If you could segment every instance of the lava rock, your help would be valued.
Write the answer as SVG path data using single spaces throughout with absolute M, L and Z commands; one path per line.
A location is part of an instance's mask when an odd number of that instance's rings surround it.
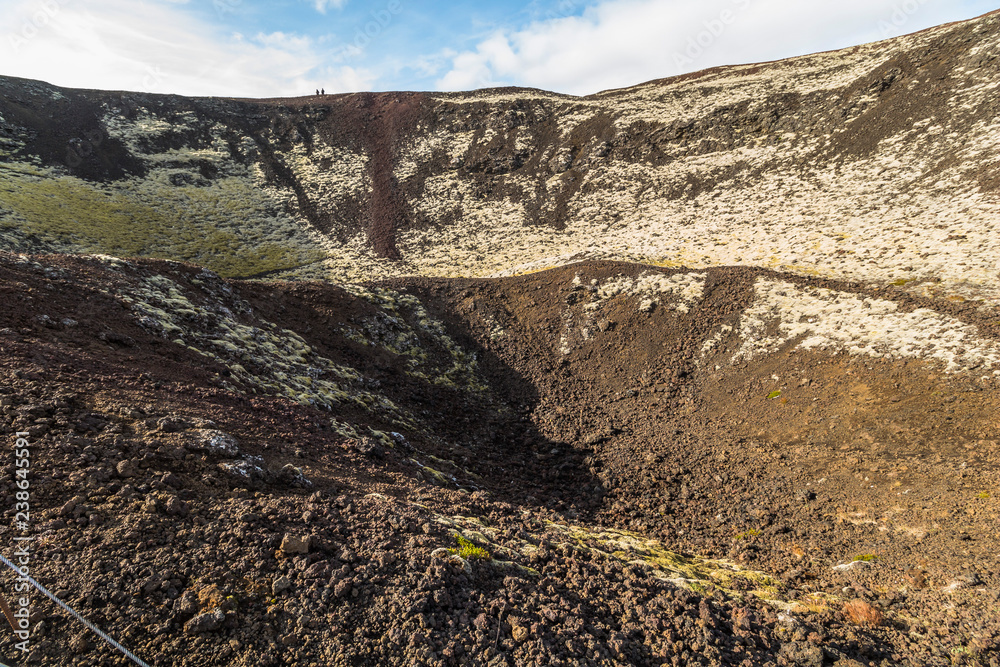
M 116 470 L 119 476 L 123 478 L 133 477 L 138 471 L 134 462 L 129 460 L 122 460 L 116 466 Z
M 276 596 L 292 588 L 292 583 L 287 576 L 282 575 L 282 576 L 276 578 L 272 583 L 272 594 Z
M 370 458 L 383 458 L 385 455 L 385 450 L 379 442 L 373 438 L 369 437 L 363 437 L 353 442 L 353 449 L 358 452 Z
M 238 441 L 231 435 L 222 431 L 211 429 L 200 429 L 193 432 L 191 438 L 185 442 L 185 448 L 191 451 L 215 454 L 229 458 L 238 457 L 241 453 Z
M 280 547 L 281 552 L 286 555 L 301 554 L 305 554 L 310 551 L 312 540 L 312 536 L 302 537 L 294 536 L 290 534 L 286 534 L 283 538 Z
M 824 654 L 821 648 L 808 642 L 801 641 L 784 644 L 779 651 L 779 656 L 783 657 L 789 664 L 799 667 L 823 667 Z
M 221 628 L 226 619 L 224 613 L 219 609 L 197 615 L 184 625 L 184 631 L 189 634 L 196 634 L 209 632 L 213 632 Z

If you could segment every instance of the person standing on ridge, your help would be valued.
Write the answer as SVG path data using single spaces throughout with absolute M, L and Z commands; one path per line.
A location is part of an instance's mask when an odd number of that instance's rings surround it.
M 321 91 L 321 95 L 324 95 L 325 97 L 325 89 L 324 87 Z

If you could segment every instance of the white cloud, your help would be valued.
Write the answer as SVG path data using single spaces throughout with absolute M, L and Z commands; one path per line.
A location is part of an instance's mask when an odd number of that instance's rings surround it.
M 318 12 L 322 14 L 326 13 L 327 9 L 331 6 L 338 9 L 342 8 L 346 4 L 346 0 L 314 0 L 313 5 Z
M 278 32 L 247 38 L 235 33 L 223 33 L 207 24 L 196 21 L 182 6 L 185 0 L 50 0 L 46 2 L 20 2 L 0 16 L 0 73 L 45 81 L 66 87 L 112 89 L 192 95 L 261 97 L 302 95 L 324 86 L 328 92 L 370 90 L 376 77 L 362 68 L 328 66 L 321 49 L 308 38 Z M 217 0 L 228 6 L 236 0 Z
M 368 21 L 342 40 L 332 36 L 311 38 L 288 32 L 238 34 L 237 14 L 249 0 L 0 0 L 0 74 L 45 80 L 63 86 L 205 95 L 260 97 L 301 95 L 322 87 L 329 92 L 368 90 L 378 86 L 378 72 L 435 81 L 438 88 L 451 90 L 511 84 L 584 94 L 716 65 L 773 59 L 900 34 L 971 14 L 969 4 L 938 0 L 839 0 L 836 4 L 781 0 L 600 0 L 581 16 L 553 17 L 516 30 L 503 30 L 483 38 L 474 49 L 458 52 L 445 42 L 433 53 L 402 53 L 406 45 L 387 43 L 377 22 Z M 689 63 L 681 62 L 690 43 L 718 22 L 724 9 L 734 16 Z M 319 11 L 342 7 L 347 0 L 306 0 Z M 206 6 L 216 14 L 200 20 L 195 18 Z M 403 88 L 417 83 L 396 78 Z M 973 0 L 973 6 L 984 6 L 987 0 Z
M 521 85 L 576 94 L 586 94 L 719 65 L 766 61 L 857 44 L 914 31 L 968 15 L 968 9 L 948 0 L 840 0 L 834 3 L 815 3 L 798 0 L 712 0 L 695 3 L 685 0 L 607 0 L 586 10 L 583 15 L 537 22 L 519 30 L 500 30 L 482 41 L 473 49 L 454 56 L 449 71 L 436 82 L 441 90 L 460 90 L 500 85 Z

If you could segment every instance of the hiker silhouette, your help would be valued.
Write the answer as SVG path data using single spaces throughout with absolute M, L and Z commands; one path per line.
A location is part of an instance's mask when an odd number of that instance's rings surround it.
M 325 88 L 321 90 L 321 95 L 325 95 Z

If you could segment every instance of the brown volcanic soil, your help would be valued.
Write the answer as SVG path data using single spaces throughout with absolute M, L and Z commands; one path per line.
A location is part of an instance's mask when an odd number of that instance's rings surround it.
M 267 394 L 238 393 L 226 367 L 143 329 L 115 293 L 141 280 L 165 274 L 195 302 L 208 302 L 203 272 L 177 263 L 142 261 L 118 270 L 94 259 L 50 255 L 30 261 L 0 256 L 0 297 L 8 306 L 0 322 L 0 430 L 30 432 L 35 577 L 147 661 L 159 665 L 688 665 L 997 665 L 1000 658 L 1000 583 L 997 554 L 997 387 L 945 374 L 922 362 L 891 362 L 789 349 L 742 364 L 697 364 L 697 351 L 719 324 L 734 323 L 750 302 L 755 269 L 710 269 L 703 302 L 684 314 L 663 307 L 641 313 L 634 298 L 612 300 L 591 340 L 564 356 L 558 348 L 566 310 L 586 294 L 572 278 L 637 274 L 648 267 L 598 262 L 503 280 L 399 280 L 385 286 L 417 296 L 459 346 L 476 354 L 485 394 L 424 382 L 408 373 L 405 358 L 346 336 L 349 326 L 380 315 L 372 304 L 330 285 L 232 282 L 232 307 L 243 324 L 271 321 L 298 334 L 324 356 L 361 371 L 368 385 L 421 419 L 390 448 L 338 435 L 332 421 L 397 431 L 389 419 L 356 408 L 325 411 Z M 735 560 L 778 577 L 780 601 L 813 600 L 816 613 L 793 612 L 710 586 L 694 592 L 567 539 L 562 526 L 611 526 L 658 538 L 670 549 Z M 123 665 L 123 660 L 35 595 L 33 652 L 24 665 Z M 254 480 L 225 473 L 229 455 L 200 446 L 206 428 L 231 434 L 262 471 Z M 469 528 L 472 517 L 495 558 L 469 561 L 469 571 L 435 549 L 454 547 L 453 527 Z M 857 626 L 841 614 L 842 602 L 861 599 L 885 615 L 879 628 Z M 996 337 L 995 318 L 960 304 L 932 304 Z M 281 550 L 286 535 L 314 537 L 307 554 Z M 14 507 L 13 459 L 2 482 L 8 516 Z M 863 553 L 877 558 L 843 573 L 831 569 Z M 0 643 L 4 662 L 18 664 L 9 634 Z M 442 460 L 444 479 L 412 463 Z M 905 309 L 929 305 L 883 289 Z M 861 287 L 785 278 L 850 291 Z

